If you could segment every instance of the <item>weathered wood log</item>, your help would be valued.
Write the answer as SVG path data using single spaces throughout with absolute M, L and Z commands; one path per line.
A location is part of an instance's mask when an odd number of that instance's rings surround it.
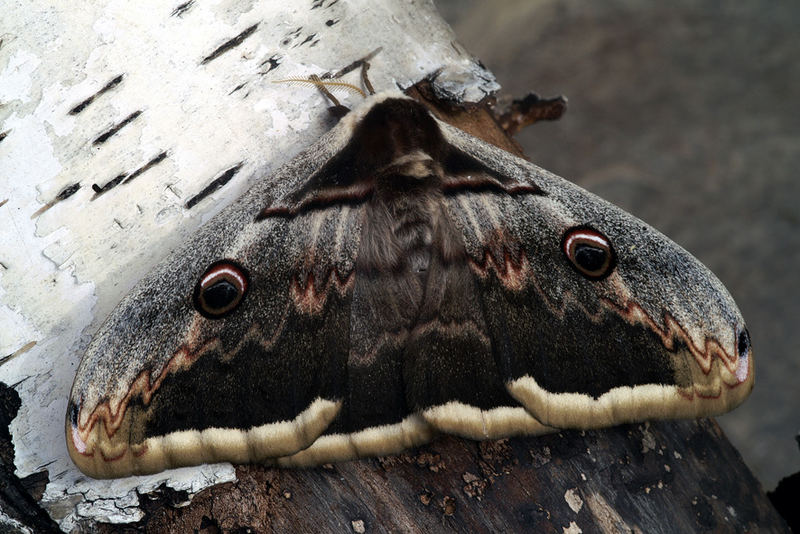
M 171 504 L 185 498 L 164 490 L 145 504 L 146 516 L 134 527 L 105 525 L 103 532 L 128 532 L 141 528 L 148 532 L 445 532 L 700 532 L 787 532 L 787 528 L 765 497 L 759 485 L 712 419 L 624 426 L 603 431 L 567 432 L 542 437 L 480 442 L 444 437 L 412 454 L 355 461 L 309 470 L 284 470 L 253 466 L 237 466 L 237 481 L 203 491 L 187 506 L 175 509 Z
M 796 472 L 780 480 L 778 484 L 774 490 L 766 493 L 768 497 L 778 512 L 783 518 L 793 532 L 800 532 L 800 508 L 797 507 L 800 502 L 800 472 Z M 800 446 L 800 434 L 794 436 L 799 448 Z

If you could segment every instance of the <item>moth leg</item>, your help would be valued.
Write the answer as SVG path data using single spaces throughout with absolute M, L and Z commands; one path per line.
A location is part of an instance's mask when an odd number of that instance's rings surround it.
M 362 82 L 368 91 L 370 95 L 374 95 L 375 91 L 368 77 L 367 72 L 370 66 L 370 64 L 365 60 L 362 65 L 361 76 Z

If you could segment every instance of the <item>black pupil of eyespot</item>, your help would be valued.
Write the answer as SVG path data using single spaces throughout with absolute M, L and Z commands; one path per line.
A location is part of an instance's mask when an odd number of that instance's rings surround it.
M 738 340 L 738 349 L 740 358 L 746 355 L 750 345 L 750 341 L 748 332 L 744 329 L 740 334 Z
M 77 405 L 71 402 L 70 403 L 69 408 L 69 412 L 70 422 L 72 426 L 77 426 L 78 420 L 78 415 L 79 411 Z
M 605 264 L 607 256 L 607 252 L 603 249 L 586 244 L 578 244 L 575 248 L 575 261 L 579 266 L 588 271 L 592 272 L 600 270 Z
M 237 297 L 239 292 L 236 286 L 229 281 L 224 279 L 216 282 L 203 291 L 203 298 L 209 309 L 221 309 L 231 304 Z

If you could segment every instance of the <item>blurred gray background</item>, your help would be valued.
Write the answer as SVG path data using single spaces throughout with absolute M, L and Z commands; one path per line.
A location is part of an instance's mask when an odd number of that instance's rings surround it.
M 773 489 L 780 478 L 800 470 L 800 451 L 793 437 L 800 431 L 800 282 L 800 74 L 800 1 L 780 0 L 743 2 L 699 0 L 655 1 L 614 0 L 599 2 L 591 0 L 435 0 L 438 8 L 453 27 L 461 43 L 497 75 L 505 93 L 520 97 L 532 90 L 544 96 L 563 94 L 569 98 L 569 110 L 559 122 L 535 124 L 517 135 L 531 161 L 577 183 L 647 221 L 697 256 L 726 284 L 742 310 L 752 336 L 756 366 L 756 387 L 750 398 L 733 413 L 718 418 L 725 431 L 766 489 Z

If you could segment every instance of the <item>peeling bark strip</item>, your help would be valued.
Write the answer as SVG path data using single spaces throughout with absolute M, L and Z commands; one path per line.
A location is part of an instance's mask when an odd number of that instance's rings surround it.
M 91 96 L 87 98 L 78 104 L 69 111 L 69 115 L 76 115 L 82 111 L 98 97 L 112 88 L 118 85 L 123 79 L 124 75 L 120 74 L 107 83 L 104 87 Z
M 215 179 L 199 193 L 186 202 L 185 208 L 190 209 L 206 197 L 229 182 L 236 173 L 240 170 L 244 163 L 240 163 L 235 166 L 227 170 L 221 175 Z
M 171 14 L 171 16 L 181 16 L 189 10 L 194 4 L 194 0 L 190 0 L 179 5 L 175 8 Z
M 201 64 L 204 65 L 215 59 L 223 54 L 239 45 L 248 37 L 255 32 L 259 24 L 257 23 L 246 29 L 238 35 L 221 45 L 202 60 Z
M 141 109 L 132 113 L 120 122 L 99 136 L 94 140 L 93 145 L 97 146 L 105 142 L 114 135 L 125 126 L 129 123 L 136 119 L 142 113 Z
M 9 361 L 24 353 L 28 351 L 36 345 L 37 341 L 34 340 L 27 343 L 12 353 L 0 358 L 0 365 L 3 365 Z M 5 269 L 5 266 L 0 262 L 0 267 Z

